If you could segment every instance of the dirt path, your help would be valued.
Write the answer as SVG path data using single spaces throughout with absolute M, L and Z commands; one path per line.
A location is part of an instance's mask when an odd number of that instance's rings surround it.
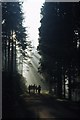
M 60 118 L 75 118 L 75 119 L 79 117 L 80 116 L 76 116 L 78 115 L 71 110 L 67 108 L 66 109 L 65 103 L 61 102 L 60 101 L 53 98 L 47 95 L 42 95 L 34 94 L 28 95 L 30 94 L 27 94 L 23 96 L 25 103 L 25 105 L 26 103 L 29 111 L 33 111 L 34 115 L 35 113 L 36 118 L 55 118 L 53 119 Z

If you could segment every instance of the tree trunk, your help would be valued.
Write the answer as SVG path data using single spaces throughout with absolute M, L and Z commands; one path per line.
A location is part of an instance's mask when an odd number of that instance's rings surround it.
M 10 72 L 10 37 L 8 40 L 8 72 Z
M 65 91 L 66 93 L 65 88 L 65 66 L 64 69 L 62 69 L 63 81 L 63 96 L 65 99 Z
M 5 70 L 7 70 L 7 65 L 6 54 L 7 54 L 6 49 L 7 43 L 5 38 Z
M 17 67 L 16 58 L 17 60 L 16 51 L 16 39 L 15 41 L 15 71 L 17 71 Z
M 71 99 L 71 68 L 69 66 L 69 73 L 68 78 L 69 76 L 68 85 L 69 88 L 68 89 L 69 94 L 68 92 L 68 97 L 70 101 Z
M 13 74 L 13 30 L 12 32 L 12 41 L 11 45 L 12 43 L 11 50 L 11 74 Z
M 15 73 L 17 71 L 17 67 L 16 64 L 17 66 L 16 61 L 16 41 L 15 39 L 14 46 L 14 71 Z
M 57 74 L 58 72 L 57 79 L 57 96 L 60 98 L 62 98 L 62 70 L 60 65 L 58 68 Z
M 21 73 L 23 76 L 23 53 L 22 56 L 22 68 Z
M 63 91 L 64 95 L 64 99 L 65 97 L 65 74 L 63 74 L 63 78 L 64 88 L 64 93 Z
M 52 91 L 52 80 L 49 80 L 49 92 L 51 95 Z M 50 78 L 49 77 L 49 79 L 50 79 Z

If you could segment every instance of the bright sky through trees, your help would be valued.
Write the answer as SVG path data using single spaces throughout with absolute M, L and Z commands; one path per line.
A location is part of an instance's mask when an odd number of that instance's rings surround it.
M 33 45 L 36 47 L 37 47 L 38 43 L 38 36 L 39 38 L 38 33 L 38 29 L 40 25 L 40 18 L 41 20 L 40 15 L 41 9 L 40 11 L 42 4 L 43 6 L 43 4 L 45 0 L 24 0 L 23 7 L 25 19 L 25 21 L 24 25 L 27 27 L 28 27 L 29 40 L 31 40 Z

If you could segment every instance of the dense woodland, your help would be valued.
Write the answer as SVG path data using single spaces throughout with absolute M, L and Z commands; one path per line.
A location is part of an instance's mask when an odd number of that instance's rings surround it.
M 69 100 L 72 100 L 73 95 L 77 96 L 77 100 L 79 98 L 80 101 L 80 3 L 61 3 L 57 2 L 53 3 L 49 3 L 45 2 L 41 9 L 41 26 L 39 29 L 39 44 L 37 48 L 39 53 L 41 57 L 38 70 L 40 74 L 42 74 L 48 84 L 49 88 L 49 93 L 53 94 L 59 98 L 69 98 Z M 23 75 L 23 62 L 27 60 L 29 56 L 28 55 L 26 51 L 26 49 L 30 46 L 31 48 L 30 42 L 27 41 L 28 34 L 27 36 L 26 32 L 26 28 L 23 26 L 24 16 L 22 9 L 22 3 L 20 2 L 3 2 L 2 5 L 2 84 L 3 112 L 3 117 L 12 115 L 14 108 L 14 103 L 20 94 L 27 90 L 26 86 L 25 85 L 25 81 Z
M 27 38 L 26 29 L 23 25 L 24 18 L 22 10 L 22 3 L 18 2 L 3 2 L 2 5 L 2 85 L 3 97 L 2 95 L 3 101 L 3 117 L 6 116 L 10 116 L 10 113 L 7 113 L 13 109 L 14 103 L 17 97 L 20 93 L 24 91 L 25 87 L 25 81 L 23 75 L 22 77 L 23 67 L 23 60 L 27 60 L 26 57 L 28 57 L 26 51 L 25 51 L 28 45 L 29 47 L 29 44 L 26 39 Z M 20 66 L 21 66 L 21 68 L 17 67 Z
M 73 94 L 76 94 L 76 99 L 78 95 L 79 99 L 80 97 L 80 3 L 71 3 L 73 2 L 61 3 L 57 2 L 51 3 L 49 3 L 45 2 L 41 10 L 41 26 L 39 29 L 39 45 L 37 49 L 38 49 L 39 53 L 41 56 L 39 70 L 39 72 L 45 76 L 45 80 L 48 82 L 49 86 L 49 92 L 52 93 L 53 89 L 56 96 L 61 98 L 62 97 L 66 98 L 66 86 L 67 88 L 67 98 L 72 99 Z

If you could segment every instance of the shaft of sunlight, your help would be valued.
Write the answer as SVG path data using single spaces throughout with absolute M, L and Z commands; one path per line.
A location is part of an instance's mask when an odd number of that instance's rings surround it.
M 26 79 L 27 84 L 26 84 L 27 86 L 31 84 L 41 85 L 42 89 L 42 90 L 46 90 L 46 85 L 45 80 L 42 79 L 44 79 L 38 72 L 39 59 L 40 57 L 36 49 L 37 48 L 39 35 L 37 34 L 39 34 L 38 29 L 39 28 L 41 24 L 40 23 L 41 17 L 40 12 L 41 14 L 41 8 L 43 4 L 46 1 L 44 0 L 22 0 L 24 1 L 23 4 L 23 9 L 25 21 L 24 22 L 24 26 L 27 27 L 28 35 L 29 36 L 28 40 L 32 42 L 32 46 L 34 46 L 34 48 L 32 48 L 32 52 L 27 50 L 27 53 L 31 56 L 30 60 L 29 58 L 27 62 L 29 62 L 25 64 L 24 62 L 23 65 L 23 75 Z

